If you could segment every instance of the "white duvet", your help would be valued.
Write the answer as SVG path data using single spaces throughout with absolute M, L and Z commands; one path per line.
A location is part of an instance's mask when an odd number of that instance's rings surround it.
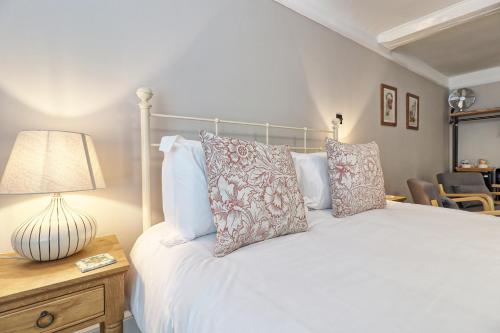
M 188 243 L 169 248 L 160 243 L 166 224 L 155 225 L 138 239 L 131 253 L 134 268 L 130 296 L 131 309 L 143 333 L 191 332 L 195 333 L 276 332 L 371 332 L 420 332 L 459 333 L 500 332 L 500 218 L 446 209 L 407 204 L 389 203 L 387 209 L 370 211 L 342 219 L 333 218 L 328 210 L 308 212 L 309 232 L 281 237 L 244 247 L 223 258 L 213 258 L 214 234 L 202 237 Z

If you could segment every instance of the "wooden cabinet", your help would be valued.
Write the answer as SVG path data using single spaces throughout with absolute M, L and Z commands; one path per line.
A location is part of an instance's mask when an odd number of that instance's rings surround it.
M 407 197 L 399 195 L 387 195 L 385 196 L 386 200 L 390 201 L 401 202 L 405 202 L 407 199 Z
M 104 286 L 103 285 L 69 294 L 8 311 L 0 314 L 0 326 L 3 333 L 19 333 L 52 332 L 66 328 L 82 322 L 101 317 L 105 315 L 104 298 Z
M 92 244 L 76 255 L 57 261 L 41 263 L 29 261 L 24 259 L 0 259 L 0 282 L 2 286 L 0 290 L 0 332 L 5 333 L 31 333 L 72 332 L 99 323 L 102 332 L 109 333 L 117 333 L 123 331 L 124 291 L 124 278 L 129 265 L 127 260 L 115 236 L 96 238 Z M 85 273 L 81 273 L 75 265 L 76 261 L 82 258 L 106 252 L 115 257 L 118 263 Z

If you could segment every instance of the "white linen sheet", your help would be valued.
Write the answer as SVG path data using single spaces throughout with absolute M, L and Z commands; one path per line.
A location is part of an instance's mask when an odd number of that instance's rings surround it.
M 356 333 L 421 332 L 458 333 L 500 332 L 500 218 L 434 207 L 389 202 L 386 209 L 370 211 L 342 219 L 332 217 L 329 210 L 309 211 L 310 231 L 281 237 L 244 247 L 222 258 L 213 258 L 214 233 L 184 244 L 169 248 L 160 243 L 163 224 L 155 225 L 138 239 L 131 253 L 134 274 L 130 292 L 131 309 L 143 333 L 192 332 L 200 333 L 271 332 L 343 332 Z

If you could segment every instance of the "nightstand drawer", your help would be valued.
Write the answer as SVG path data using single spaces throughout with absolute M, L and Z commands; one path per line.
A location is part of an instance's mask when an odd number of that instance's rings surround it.
M 0 314 L 0 325 L 2 333 L 31 333 L 52 332 L 104 315 L 104 286 L 99 286 L 93 288 L 77 292 L 52 299 L 30 305 Z

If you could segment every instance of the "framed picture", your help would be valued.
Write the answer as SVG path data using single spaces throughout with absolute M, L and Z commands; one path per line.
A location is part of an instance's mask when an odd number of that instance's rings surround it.
M 406 128 L 409 129 L 418 130 L 419 128 L 419 97 L 413 94 L 409 93 L 407 93 L 406 98 Z
M 381 125 L 390 126 L 397 126 L 397 88 L 385 84 L 381 84 L 380 95 L 381 93 L 380 100 L 380 105 L 381 111 L 380 109 L 381 119 Z

